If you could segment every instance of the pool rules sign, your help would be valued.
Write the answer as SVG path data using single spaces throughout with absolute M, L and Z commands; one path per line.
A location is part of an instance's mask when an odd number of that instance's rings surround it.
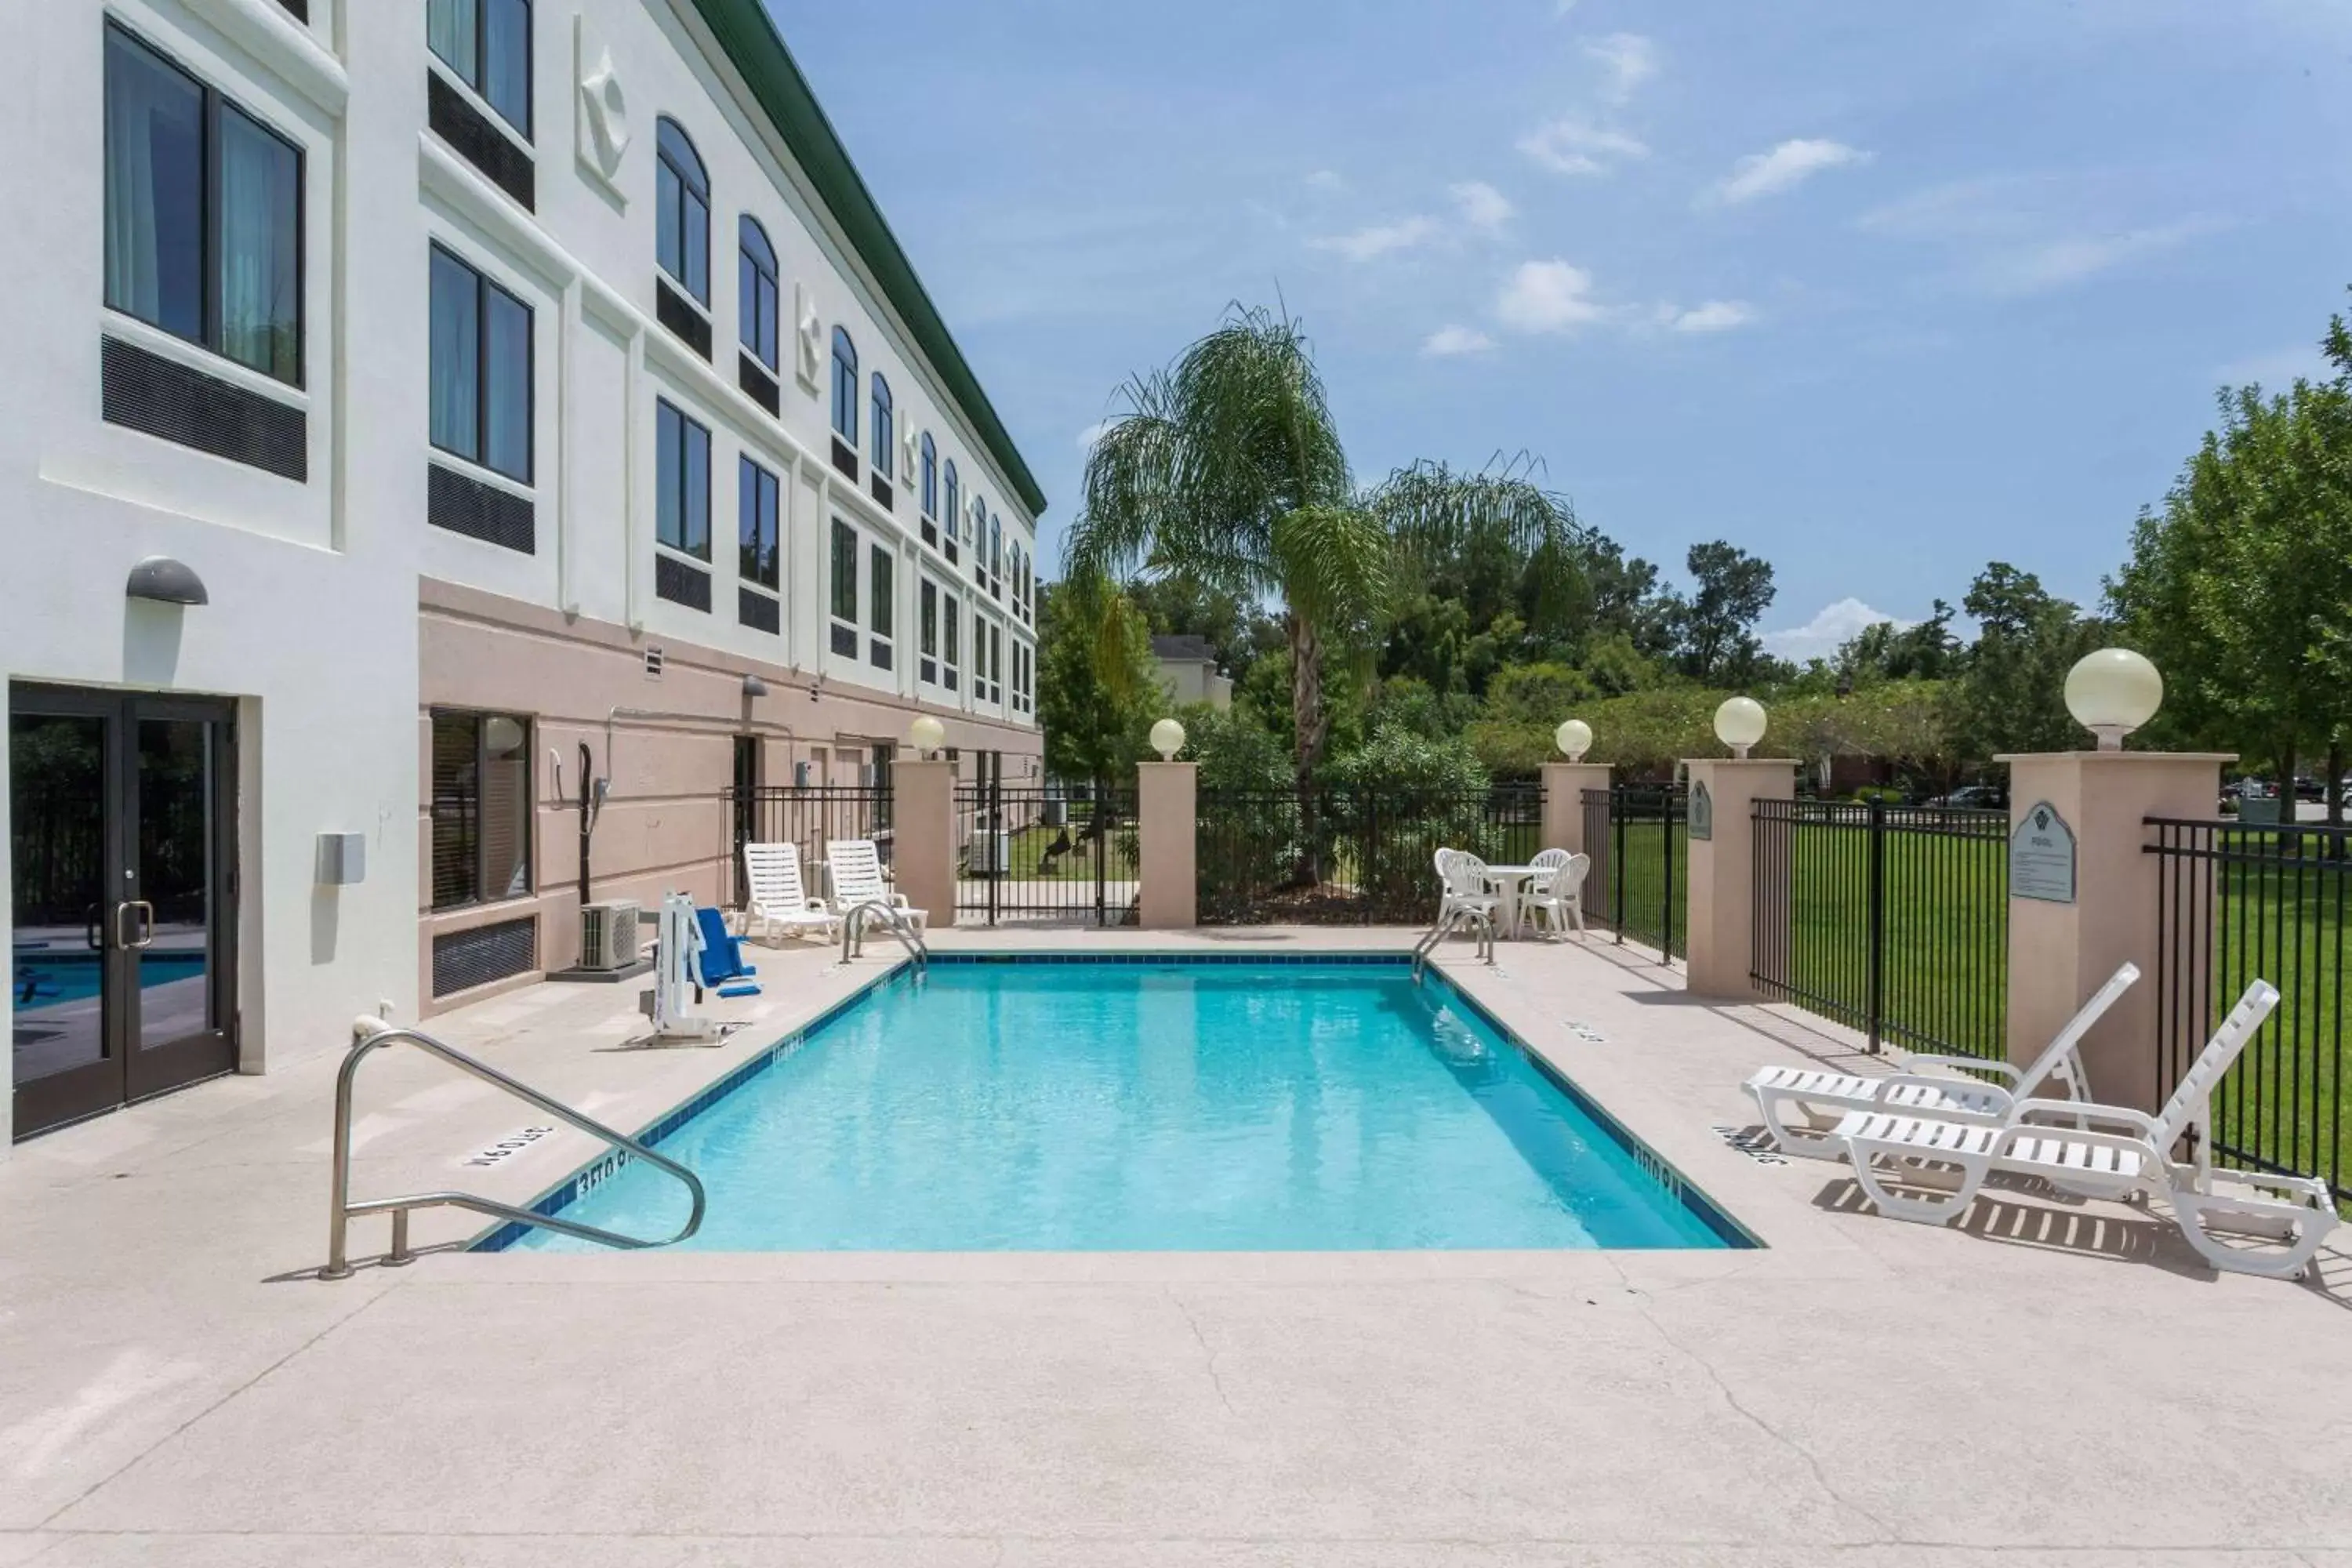
M 2010 847 L 2010 896 L 2063 904 L 2074 904 L 2076 899 L 2076 842 L 2074 833 L 2053 805 L 2044 800 L 2029 809 L 2013 827 Z

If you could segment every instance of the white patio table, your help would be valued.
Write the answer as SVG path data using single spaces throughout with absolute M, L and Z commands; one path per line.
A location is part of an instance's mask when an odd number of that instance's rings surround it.
M 1502 929 L 1497 934 L 1505 939 L 1515 940 L 1519 936 L 1521 921 L 1521 903 L 1527 883 L 1547 868 L 1528 865 L 1489 865 L 1485 868 L 1485 879 L 1495 889 L 1502 916 Z

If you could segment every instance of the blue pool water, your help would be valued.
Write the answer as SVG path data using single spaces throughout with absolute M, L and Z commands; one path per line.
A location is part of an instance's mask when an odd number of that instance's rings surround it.
M 100 994 L 100 971 L 97 955 L 87 952 L 57 952 L 29 949 L 16 952 L 11 958 L 11 989 L 20 1009 L 30 1010 L 85 1000 Z M 142 990 L 203 974 L 207 961 L 205 952 L 148 952 L 142 955 L 140 971 Z
M 662 1139 L 662 1152 L 696 1170 L 709 1190 L 707 1222 L 687 1247 L 712 1250 L 1155 1250 L 1717 1247 L 1744 1241 L 1680 1196 L 1677 1179 L 1632 1152 L 1436 977 L 1416 985 L 1405 965 L 1139 963 L 938 963 L 920 983 L 903 973 L 809 1033 L 804 1041 Z M 677 1184 L 642 1163 L 624 1167 L 562 1212 L 596 1226 L 659 1235 L 684 1218 Z M 570 1250 L 588 1245 L 539 1231 L 520 1245 Z

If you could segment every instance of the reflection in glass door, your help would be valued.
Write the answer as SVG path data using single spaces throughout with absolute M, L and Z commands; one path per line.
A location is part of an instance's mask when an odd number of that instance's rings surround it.
M 234 1068 L 235 734 L 232 705 L 220 701 L 14 687 L 9 702 L 13 1037 L 16 1134 L 21 1137 Z

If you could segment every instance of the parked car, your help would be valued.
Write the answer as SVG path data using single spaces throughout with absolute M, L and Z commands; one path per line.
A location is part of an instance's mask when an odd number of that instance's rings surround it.
M 2307 775 L 2297 775 L 2293 782 L 2295 797 L 2303 800 L 2318 801 L 2324 798 L 2323 788 L 2319 781 Z
M 1927 804 L 1932 806 L 1984 809 L 2005 809 L 2009 804 L 2007 786 L 1987 784 L 1963 785 L 1946 795 L 1932 798 Z

